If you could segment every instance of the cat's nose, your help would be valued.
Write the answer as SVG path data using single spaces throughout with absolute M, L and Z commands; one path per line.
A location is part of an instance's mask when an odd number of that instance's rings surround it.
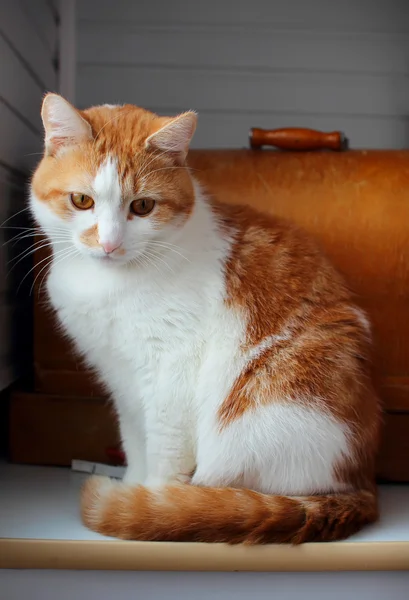
M 120 244 L 112 242 L 103 242 L 105 243 L 101 243 L 101 245 L 103 249 L 106 254 L 110 254 L 114 252 L 118 247 L 119 249 Z

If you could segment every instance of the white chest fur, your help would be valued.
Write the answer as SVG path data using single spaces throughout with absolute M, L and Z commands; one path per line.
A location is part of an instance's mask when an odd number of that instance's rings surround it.
M 202 347 L 221 299 L 221 285 L 217 286 L 219 298 L 215 298 L 215 288 L 209 295 L 201 281 L 203 274 L 194 269 L 187 268 L 178 274 L 159 274 L 155 277 L 148 273 L 129 270 L 117 271 L 108 266 L 80 258 L 58 265 L 52 269 L 48 282 L 48 289 L 52 303 L 64 328 L 90 363 L 97 369 L 104 380 L 109 384 L 112 372 L 126 374 L 128 380 L 135 373 L 143 368 L 152 371 L 152 377 L 159 378 L 161 373 L 154 373 L 160 362 L 162 373 L 168 363 L 176 362 L 184 355 L 196 356 Z
M 155 269 L 117 268 L 104 262 L 82 257 L 54 263 L 47 284 L 51 301 L 65 330 L 89 363 L 96 370 L 115 400 L 128 456 L 133 453 L 135 444 L 128 440 L 143 437 L 148 421 L 152 429 L 160 429 L 161 421 L 169 420 L 176 432 L 182 430 L 186 441 L 182 448 L 191 469 L 196 439 L 199 402 L 197 391 L 201 371 L 208 355 L 217 364 L 219 357 L 215 351 L 209 352 L 209 345 L 223 346 L 223 329 L 219 320 L 224 312 L 224 293 L 223 259 L 226 254 L 226 242 L 215 240 L 204 254 L 196 237 L 196 248 L 183 248 L 185 258 L 174 256 L 167 269 L 158 262 Z M 237 333 L 229 346 L 238 346 Z M 127 436 L 126 429 L 132 421 L 132 429 Z M 141 479 L 141 474 L 133 475 L 131 479 Z M 140 423 L 139 431 L 135 429 L 135 422 Z

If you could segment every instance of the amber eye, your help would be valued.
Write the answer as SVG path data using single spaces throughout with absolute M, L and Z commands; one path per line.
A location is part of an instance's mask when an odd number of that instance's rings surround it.
M 130 210 L 134 215 L 141 216 L 145 216 L 149 214 L 153 209 L 155 205 L 155 200 L 148 198 L 141 199 L 135 200 L 130 204 Z
M 90 196 L 82 194 L 76 193 L 71 193 L 70 198 L 73 205 L 78 209 L 82 210 L 86 210 L 91 209 L 94 205 L 94 201 Z

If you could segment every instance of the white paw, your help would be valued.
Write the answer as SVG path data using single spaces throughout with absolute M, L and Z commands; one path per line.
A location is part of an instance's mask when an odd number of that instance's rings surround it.
M 125 472 L 124 476 L 123 477 L 123 482 L 127 484 L 128 485 L 136 486 L 137 485 L 142 485 L 144 482 L 143 477 L 139 470 L 135 469 L 132 469 L 128 467 Z

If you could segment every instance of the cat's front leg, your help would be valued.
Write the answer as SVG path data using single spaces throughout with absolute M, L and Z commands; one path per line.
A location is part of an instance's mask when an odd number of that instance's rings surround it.
M 165 409 L 158 411 L 150 410 L 147 419 L 147 428 L 146 432 L 147 438 L 146 450 L 147 462 L 147 477 L 145 482 L 147 486 L 155 487 L 170 483 L 189 483 L 195 468 L 195 456 L 192 435 L 192 430 L 183 418 L 170 413 Z
M 135 485 L 144 483 L 146 478 L 146 448 L 145 433 L 143 423 L 143 418 L 139 410 L 131 410 L 122 406 L 117 406 L 118 413 L 122 446 L 126 456 L 127 465 L 123 481 L 129 484 Z

